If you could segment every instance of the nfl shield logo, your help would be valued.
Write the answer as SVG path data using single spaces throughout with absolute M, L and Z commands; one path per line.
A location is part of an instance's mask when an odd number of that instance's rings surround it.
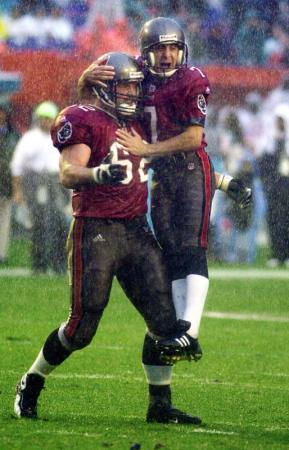
M 150 84 L 149 87 L 148 92 L 149 90 L 149 94 L 153 94 L 156 90 L 156 86 L 152 84 Z
M 193 170 L 195 167 L 194 162 L 189 162 L 187 168 L 188 166 L 188 170 Z

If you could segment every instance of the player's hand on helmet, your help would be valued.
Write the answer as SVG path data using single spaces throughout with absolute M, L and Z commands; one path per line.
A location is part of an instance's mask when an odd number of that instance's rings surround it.
M 126 175 L 126 167 L 119 164 L 102 164 L 98 166 L 93 168 L 92 167 L 92 172 L 94 180 L 96 184 L 116 184 L 120 183 L 125 179 Z
M 228 196 L 234 201 L 236 202 L 241 209 L 245 209 L 251 206 L 252 204 L 252 189 L 247 187 L 242 180 L 233 178 L 229 183 L 228 185 L 227 192 Z
M 107 60 L 104 54 L 103 56 L 99 58 L 90 65 L 81 75 L 78 81 L 77 90 L 79 98 L 80 98 L 85 94 L 85 90 L 89 87 L 97 85 L 106 88 L 105 81 L 112 80 L 115 75 L 114 66 L 103 65 L 103 61 Z

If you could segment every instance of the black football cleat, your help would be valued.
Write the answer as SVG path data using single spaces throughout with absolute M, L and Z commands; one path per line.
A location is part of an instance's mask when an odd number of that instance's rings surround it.
M 193 360 L 197 362 L 201 359 L 202 355 L 202 351 L 198 340 L 190 336 L 186 333 L 182 334 L 182 335 L 164 339 L 162 340 L 156 341 L 156 347 L 161 353 L 161 358 L 164 362 L 177 363 L 175 362 L 186 360 L 191 361 Z
M 35 374 L 24 374 L 24 375 L 16 387 L 16 396 L 14 406 L 14 411 L 17 417 L 22 418 L 37 419 L 37 401 L 41 391 L 44 386 L 44 378 L 39 375 Z
M 146 421 L 149 423 L 164 423 L 183 424 L 200 425 L 202 421 L 198 416 L 192 416 L 173 407 L 169 404 L 160 402 L 161 403 L 155 403 L 149 406 L 147 413 Z

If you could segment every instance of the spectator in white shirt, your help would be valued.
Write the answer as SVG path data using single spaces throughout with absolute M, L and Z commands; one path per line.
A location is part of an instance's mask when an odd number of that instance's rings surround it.
M 62 189 L 58 179 L 59 165 L 59 153 L 52 143 L 50 135 L 50 128 L 58 112 L 58 108 L 54 103 L 47 101 L 37 106 L 34 112 L 34 123 L 31 129 L 24 134 L 16 146 L 11 163 L 11 168 L 13 179 L 13 200 L 18 204 L 26 203 L 28 208 L 32 227 L 32 267 L 34 272 L 41 273 L 51 271 L 58 273 L 62 273 L 66 270 L 65 247 L 67 224 L 64 212 L 68 199 L 66 190 Z

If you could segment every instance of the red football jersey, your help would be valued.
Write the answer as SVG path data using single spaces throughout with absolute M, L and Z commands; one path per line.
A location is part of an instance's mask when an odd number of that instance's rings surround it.
M 159 80 L 148 72 L 147 73 L 143 84 L 145 97 L 145 128 L 147 133 L 151 135 L 151 142 L 162 141 L 175 136 L 181 133 L 190 125 L 199 125 L 204 126 L 206 115 L 206 107 L 210 90 L 210 86 L 207 76 L 199 69 L 195 67 L 187 67 L 183 66 L 174 74 L 167 78 Z M 206 146 L 204 134 L 201 149 Z
M 78 216 L 102 218 L 133 218 L 145 215 L 147 211 L 147 176 L 148 160 L 130 154 L 122 149 L 116 141 L 115 131 L 120 128 L 120 124 L 105 112 L 89 105 L 72 105 L 63 110 L 58 116 L 51 130 L 51 134 L 54 146 L 61 152 L 63 148 L 76 144 L 85 144 L 91 148 L 91 155 L 87 167 L 95 167 L 104 162 L 108 162 L 120 164 L 126 167 L 126 177 L 120 184 L 108 185 L 91 184 L 83 186 L 73 191 L 72 203 L 74 216 Z M 137 122 L 131 125 L 143 136 L 143 132 Z

